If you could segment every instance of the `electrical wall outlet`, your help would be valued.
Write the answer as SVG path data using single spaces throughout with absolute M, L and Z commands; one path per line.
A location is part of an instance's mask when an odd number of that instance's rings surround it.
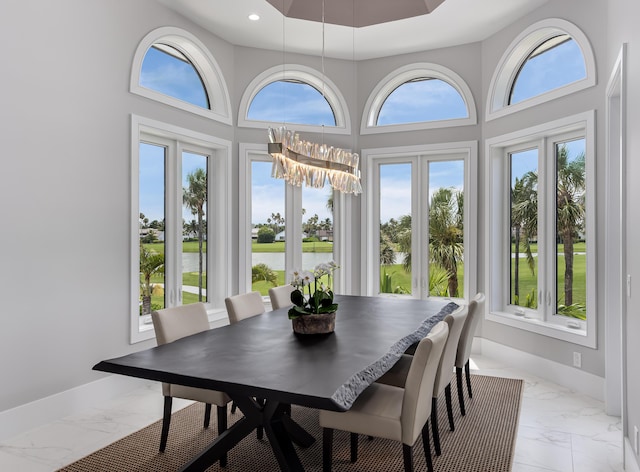
M 634 444 L 635 454 L 638 455 L 639 451 L 639 431 L 637 426 L 634 426 Z
M 581 368 L 581 353 L 577 352 L 574 352 L 573 355 L 573 366 L 579 368 Z

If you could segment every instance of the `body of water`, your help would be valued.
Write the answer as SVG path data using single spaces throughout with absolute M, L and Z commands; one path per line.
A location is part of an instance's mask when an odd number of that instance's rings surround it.
M 252 266 L 263 263 L 275 270 L 285 270 L 285 253 L 252 253 Z M 333 253 L 310 253 L 306 252 L 302 254 L 302 270 L 310 270 L 321 263 L 326 263 L 333 260 Z M 183 272 L 198 272 L 198 253 L 182 253 Z M 404 253 L 397 253 L 395 259 L 395 263 L 402 263 Z M 206 261 L 205 263 L 205 271 L 206 269 Z
M 285 253 L 252 253 L 252 266 L 261 263 L 265 264 L 274 270 L 285 270 Z M 326 263 L 333 260 L 333 253 L 302 253 L 303 270 L 310 270 L 320 263 Z M 182 258 L 183 272 L 198 272 L 198 253 L 183 253 Z M 205 267 L 206 270 L 206 262 Z

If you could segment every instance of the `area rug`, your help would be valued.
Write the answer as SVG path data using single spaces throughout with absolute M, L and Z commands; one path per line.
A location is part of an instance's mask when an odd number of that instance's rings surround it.
M 444 397 L 438 400 L 438 407 L 442 455 L 438 457 L 432 454 L 434 470 L 438 472 L 509 472 L 512 465 L 523 386 L 523 380 L 472 375 L 473 400 L 468 398 L 465 391 L 466 416 L 462 417 L 458 405 L 455 378 L 452 383 L 455 431 L 449 431 Z M 210 428 L 206 430 L 202 427 L 204 404 L 195 403 L 175 413 L 172 418 L 167 448 L 163 454 L 158 452 L 161 421 L 152 424 L 63 468 L 58 472 L 172 472 L 179 469 L 216 437 L 215 407 L 213 408 Z M 334 431 L 333 472 L 397 472 L 403 470 L 402 447 L 400 443 L 376 438 L 370 440 L 365 437 L 360 438 L 358 461 L 354 465 L 349 461 L 349 433 Z M 258 440 L 253 432 L 229 451 L 227 468 L 220 469 L 218 462 L 207 471 L 248 472 L 278 472 L 279 468 L 267 439 Z M 322 472 L 322 436 L 317 410 L 293 406 L 292 417 L 318 440 L 310 447 L 296 450 L 306 471 Z M 421 472 L 427 471 L 421 440 L 419 438 L 414 448 L 414 471 Z M 229 424 L 236 422 L 242 414 L 238 411 L 234 414 L 229 413 Z

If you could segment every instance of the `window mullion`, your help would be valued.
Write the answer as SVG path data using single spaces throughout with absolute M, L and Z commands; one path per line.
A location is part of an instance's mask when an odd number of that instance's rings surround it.
M 550 201 L 549 194 L 552 188 L 550 184 L 551 182 L 548 178 L 550 173 L 547 156 L 548 149 L 545 138 L 541 138 L 537 144 L 538 154 L 538 177 L 537 181 L 538 195 L 538 238 L 537 243 L 538 265 L 538 291 L 537 296 L 539 317 L 542 321 L 546 321 L 548 317 L 548 299 L 550 295 L 549 279 L 550 261 L 549 257 L 551 244 L 549 235 L 552 222 L 547 215 L 547 211 Z
M 165 199 L 165 235 L 166 239 L 165 252 L 165 292 L 168 306 L 175 306 L 182 303 L 181 284 L 180 276 L 182 267 L 182 261 L 181 239 L 182 232 L 181 209 L 182 205 L 181 164 L 179 157 L 181 153 L 181 147 L 177 141 L 172 141 L 167 149 Z

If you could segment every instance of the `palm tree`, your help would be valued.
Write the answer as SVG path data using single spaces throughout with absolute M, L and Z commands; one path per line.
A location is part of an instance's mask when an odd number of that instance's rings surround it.
M 462 193 L 452 188 L 441 187 L 432 195 L 429 210 L 429 219 L 430 263 L 438 265 L 448 272 L 448 294 L 453 297 L 458 296 L 458 287 L 457 266 L 463 255 L 463 245 L 462 210 L 460 206 L 463 199 L 457 194 Z
M 203 249 L 204 229 L 203 222 L 205 207 L 207 200 L 207 175 L 204 169 L 199 168 L 187 175 L 187 180 L 188 186 L 183 189 L 183 202 L 197 218 L 197 228 L 198 244 L 199 262 L 198 289 L 199 301 L 203 301 L 203 296 L 202 292 L 203 286 Z
M 270 283 L 274 287 L 278 285 L 278 277 L 276 272 L 271 268 L 267 265 L 263 263 L 260 263 L 252 267 L 252 283 L 260 281 L 265 281 Z
M 141 285 L 142 307 L 142 315 L 151 314 L 151 297 L 153 287 L 151 283 L 151 277 L 155 274 L 164 272 L 164 255 L 148 250 L 141 242 L 140 247 L 140 274 L 142 275 L 143 281 Z
M 574 243 L 579 231 L 583 229 L 585 216 L 585 156 L 583 152 L 570 162 L 567 148 L 564 144 L 557 149 L 557 199 L 556 204 L 558 237 L 562 240 L 564 248 L 565 269 L 564 280 L 564 305 L 569 306 L 573 304 L 572 290 L 573 286 L 573 271 Z
M 537 173 L 530 171 L 523 175 L 521 179 L 516 178 L 513 186 L 511 190 L 511 224 L 515 247 L 514 262 L 514 298 L 519 301 L 519 264 L 520 242 L 524 240 L 527 263 L 533 276 L 535 273 L 535 263 L 531 249 L 530 242 L 532 238 L 537 236 L 537 216 L 538 212 L 537 203 Z

